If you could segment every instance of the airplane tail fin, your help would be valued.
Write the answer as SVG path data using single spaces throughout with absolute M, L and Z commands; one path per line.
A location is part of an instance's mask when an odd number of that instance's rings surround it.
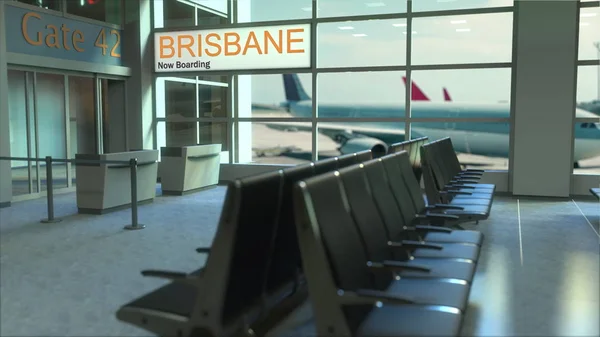
M 451 102 L 452 100 L 449 94 L 449 93 L 445 87 L 443 89 L 444 101 Z
M 413 80 L 412 82 L 411 87 L 411 100 L 414 101 L 428 101 L 430 100 L 416 84 Z M 405 86 L 407 83 L 407 79 L 403 75 L 403 79 Z
M 310 96 L 306 93 L 299 79 L 297 74 L 283 74 L 283 79 L 286 98 L 287 101 L 295 102 L 299 101 L 310 100 Z

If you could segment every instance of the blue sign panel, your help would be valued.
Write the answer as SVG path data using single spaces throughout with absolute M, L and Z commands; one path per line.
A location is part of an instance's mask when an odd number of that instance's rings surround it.
M 88 23 L 42 12 L 35 11 L 13 6 L 5 6 L 7 50 L 9 52 L 71 60 L 118 66 L 122 65 L 121 50 L 122 40 L 121 30 Z

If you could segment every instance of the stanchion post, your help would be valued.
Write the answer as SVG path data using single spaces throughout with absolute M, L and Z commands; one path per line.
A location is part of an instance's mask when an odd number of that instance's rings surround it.
M 45 159 L 46 170 L 47 204 L 47 219 L 40 220 L 43 223 L 53 223 L 60 222 L 60 219 L 55 219 L 54 217 L 53 182 L 52 160 L 51 156 L 46 156 Z
M 138 223 L 137 194 L 137 158 L 132 158 L 129 162 L 130 166 L 131 194 L 131 217 L 132 223 L 124 227 L 124 229 L 129 230 L 136 230 L 145 228 L 145 225 Z

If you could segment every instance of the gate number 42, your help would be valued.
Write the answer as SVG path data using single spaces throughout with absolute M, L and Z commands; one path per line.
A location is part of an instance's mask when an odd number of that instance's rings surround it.
M 94 45 L 102 49 L 102 55 L 106 55 L 108 48 L 109 50 L 109 46 L 107 43 L 106 29 L 102 28 L 99 33 L 97 37 Z M 114 29 L 110 31 L 110 36 L 115 35 L 117 39 L 110 50 L 110 57 L 120 58 L 121 54 L 117 52 L 117 48 L 119 47 L 120 43 L 120 32 Z

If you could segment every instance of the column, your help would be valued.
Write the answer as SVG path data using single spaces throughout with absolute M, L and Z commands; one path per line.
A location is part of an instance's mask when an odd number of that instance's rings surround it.
M 524 195 L 558 197 L 568 197 L 570 193 L 571 174 L 573 163 L 573 127 L 575 112 L 577 40 L 573 38 L 577 35 L 578 1 L 516 1 L 515 68 L 513 75 L 513 125 L 512 192 L 516 195 Z
M 153 82 L 153 44 L 151 30 L 151 0 L 139 0 L 137 1 L 125 1 L 126 10 L 125 15 L 123 54 L 125 65 L 131 68 L 132 74 L 126 84 L 126 105 L 128 140 L 128 149 L 152 149 L 154 145 L 153 112 L 154 103 L 152 86 Z

